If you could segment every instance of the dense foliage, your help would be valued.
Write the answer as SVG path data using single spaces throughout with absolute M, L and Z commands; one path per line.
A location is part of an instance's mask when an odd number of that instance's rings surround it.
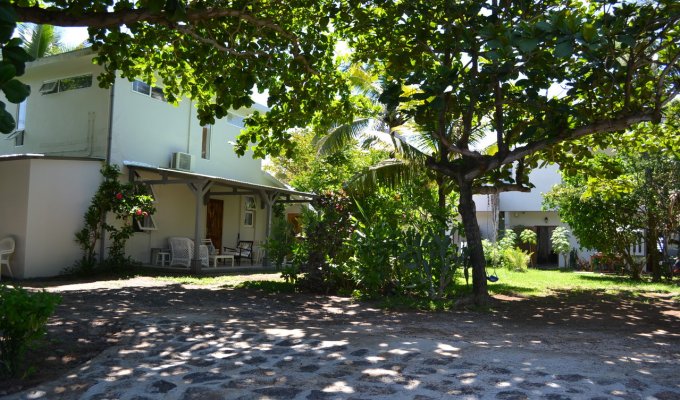
M 23 362 L 23 357 L 30 346 L 45 334 L 47 321 L 61 300 L 59 296 L 42 291 L 38 292 L 31 292 L 19 287 L 8 287 L 0 284 L 0 374 L 19 375 L 26 367 Z
M 30 87 L 22 83 L 16 78 L 22 76 L 25 71 L 25 63 L 32 60 L 31 57 L 22 46 L 22 39 L 12 37 L 16 26 L 17 16 L 8 0 L 2 0 L 0 3 L 0 48 L 2 56 L 0 60 L 0 89 L 9 103 L 18 104 L 25 100 L 30 93 Z M 5 109 L 6 106 L 4 102 L 0 101 L 0 132 L 6 134 L 15 130 L 16 123 L 12 114 Z
M 143 218 L 155 212 L 153 204 L 154 200 L 143 185 L 132 183 L 120 183 L 119 178 L 120 172 L 117 166 L 106 165 L 101 168 L 103 180 L 94 196 L 84 216 L 84 227 L 76 235 L 76 241 L 80 246 L 83 252 L 82 259 L 76 263 L 75 272 L 90 273 L 97 264 L 96 247 L 101 237 L 102 231 L 106 232 L 111 237 L 111 244 L 105 264 L 110 267 L 118 267 L 126 264 L 130 260 L 125 255 L 125 244 L 135 231 L 134 226 L 135 218 Z M 106 219 L 111 212 L 116 220 L 112 223 Z
M 341 293 L 370 298 L 381 296 L 402 295 L 434 299 L 448 298 L 455 293 L 454 277 L 465 261 L 457 246 L 452 243 L 450 232 L 442 230 L 441 216 L 434 215 L 439 212 L 435 190 L 423 191 L 421 186 L 415 184 L 397 189 L 381 188 L 370 195 L 349 197 L 345 192 L 325 193 L 312 205 L 314 209 L 306 214 L 303 225 L 304 229 L 303 236 L 294 251 L 301 275 L 297 285 L 304 290 Z
M 608 257 L 621 256 L 633 277 L 638 278 L 640 270 L 644 264 L 637 261 L 633 255 L 633 245 L 646 241 L 648 262 L 656 280 L 660 279 L 659 261 L 669 258 L 668 251 L 673 234 L 678 232 L 680 225 L 680 155 L 677 151 L 677 143 L 680 139 L 677 118 L 680 113 L 680 104 L 676 103 L 670 107 L 668 121 L 655 127 L 643 125 L 625 134 L 632 146 L 618 150 L 598 153 L 593 158 L 574 165 L 564 172 L 564 182 L 546 196 L 546 206 L 557 209 L 562 220 L 568 223 L 582 246 L 589 249 L 596 249 Z M 658 247 L 664 252 L 659 259 L 657 252 Z

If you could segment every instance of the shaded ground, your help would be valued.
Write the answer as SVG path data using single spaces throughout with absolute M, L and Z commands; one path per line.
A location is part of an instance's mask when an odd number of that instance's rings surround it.
M 144 277 L 127 280 L 75 285 L 53 285 L 48 290 L 60 293 L 64 299 L 49 324 L 48 341 L 30 355 L 38 371 L 28 381 L 0 381 L 0 394 L 8 398 L 115 399 L 175 398 L 180 399 L 241 398 L 420 398 L 497 398 L 502 399 L 635 398 L 680 399 L 680 315 L 678 304 L 661 295 L 633 298 L 586 292 L 532 299 L 505 298 L 489 313 L 461 311 L 444 313 L 389 312 L 343 298 L 300 295 L 271 295 L 256 291 L 215 287 L 194 287 L 164 283 Z

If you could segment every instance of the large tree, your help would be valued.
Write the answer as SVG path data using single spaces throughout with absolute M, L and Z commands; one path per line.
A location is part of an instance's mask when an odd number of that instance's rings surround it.
M 459 207 L 469 245 L 473 270 L 474 300 L 479 303 L 487 300 L 485 264 L 472 194 L 531 189 L 526 174 L 541 159 L 566 163 L 569 158 L 588 154 L 589 141 L 605 142 L 627 127 L 643 121 L 660 121 L 662 106 L 675 96 L 680 88 L 680 6 L 676 1 L 642 2 L 615 1 L 599 2 L 563 1 L 412 1 L 396 2 L 348 0 L 336 24 L 354 50 L 355 61 L 381 64 L 393 88 L 384 92 L 381 100 L 388 104 L 409 104 L 409 116 L 437 140 L 438 151 L 429 158 L 427 165 L 452 180 L 461 194 Z M 490 123 L 498 151 L 491 155 L 481 153 L 471 146 L 471 135 L 478 126 Z M 407 85 L 415 85 L 421 90 L 408 94 L 401 90 Z

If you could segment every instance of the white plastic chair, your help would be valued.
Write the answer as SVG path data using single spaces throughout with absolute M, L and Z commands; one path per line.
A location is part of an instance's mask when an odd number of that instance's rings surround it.
M 0 280 L 2 276 L 2 265 L 6 265 L 9 272 L 13 279 L 13 273 L 10 266 L 10 259 L 15 250 L 15 240 L 11 237 L 6 237 L 0 241 Z
M 172 237 L 168 239 L 171 257 L 170 265 L 181 265 L 189 268 L 191 264 L 191 261 L 194 255 L 194 244 L 192 240 L 184 237 Z M 208 247 L 200 244 L 199 257 L 203 266 L 209 266 L 209 254 Z

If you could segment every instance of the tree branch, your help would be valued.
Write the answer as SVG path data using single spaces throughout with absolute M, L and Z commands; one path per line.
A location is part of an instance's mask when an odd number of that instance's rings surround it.
M 17 13 L 19 21 L 40 24 L 46 24 L 63 27 L 77 27 L 106 28 L 144 22 L 161 25 L 176 30 L 180 25 L 169 19 L 167 13 L 156 13 L 144 8 L 119 10 L 108 12 L 93 12 L 75 13 L 68 9 L 46 9 L 38 6 L 28 7 L 23 7 L 12 4 L 13 9 Z M 291 45 L 291 52 L 295 59 L 302 63 L 307 71 L 316 74 L 315 70 L 311 68 L 308 61 L 301 51 L 298 37 L 285 29 L 270 19 L 260 18 L 242 10 L 227 8 L 210 8 L 206 9 L 187 9 L 185 22 L 194 23 L 228 17 L 236 18 L 260 29 L 267 29 L 275 32 L 289 41 Z
M 551 137 L 529 143 L 523 146 L 518 147 L 511 151 L 505 156 L 501 156 L 497 153 L 483 169 L 479 169 L 469 172 L 465 175 L 465 180 L 471 180 L 480 176 L 487 171 L 517 161 L 526 156 L 547 148 L 558 143 L 569 140 L 573 140 L 596 133 L 608 132 L 612 132 L 626 129 L 640 122 L 649 122 L 654 120 L 654 113 L 641 113 L 609 120 L 597 121 L 585 126 L 561 132 Z
M 206 38 L 200 35 L 193 30 L 185 26 L 177 26 L 173 28 L 183 33 L 186 34 L 203 43 L 211 46 L 220 51 L 239 57 L 258 57 L 271 58 L 271 55 L 265 52 L 259 51 L 253 51 L 241 52 L 236 50 L 232 48 L 227 47 L 221 44 L 214 39 Z

